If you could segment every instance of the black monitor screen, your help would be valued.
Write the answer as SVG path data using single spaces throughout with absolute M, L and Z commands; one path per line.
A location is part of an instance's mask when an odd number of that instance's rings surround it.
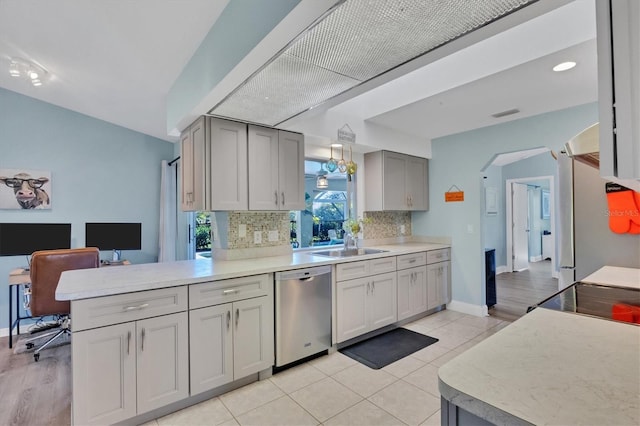
M 0 256 L 7 256 L 30 255 L 34 252 L 40 250 L 65 249 L 69 249 L 71 242 L 71 224 L 55 223 L 0 223 Z
M 141 250 L 141 223 L 86 223 L 85 232 L 85 247 L 96 247 L 101 250 Z

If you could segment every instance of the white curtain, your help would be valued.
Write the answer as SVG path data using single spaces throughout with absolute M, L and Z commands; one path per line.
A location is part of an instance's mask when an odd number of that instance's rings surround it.
M 167 262 L 176 260 L 177 222 L 177 203 L 176 190 L 177 186 L 176 177 L 176 163 L 171 166 L 164 159 L 161 164 L 161 183 L 160 206 L 159 235 L 159 251 L 158 262 Z

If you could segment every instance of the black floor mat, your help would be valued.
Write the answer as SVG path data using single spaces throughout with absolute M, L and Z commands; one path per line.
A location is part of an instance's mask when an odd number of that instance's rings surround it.
M 355 344 L 339 350 L 343 354 L 373 369 L 379 369 L 400 359 L 432 344 L 438 342 L 438 339 L 428 336 L 403 328 L 398 328 Z

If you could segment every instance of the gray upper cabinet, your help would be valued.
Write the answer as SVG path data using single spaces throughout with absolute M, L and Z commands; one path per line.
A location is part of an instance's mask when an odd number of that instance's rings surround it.
M 304 208 L 304 139 L 302 134 L 257 126 L 249 125 L 248 130 L 249 180 L 249 210 L 264 210 L 268 211 L 281 210 L 300 210 Z
M 181 207 L 183 211 L 195 211 L 207 209 L 206 198 L 206 159 L 205 134 L 206 122 L 205 117 L 200 117 L 183 132 L 180 139 L 181 143 L 181 183 L 182 187 L 181 196 Z
M 209 153 L 210 175 L 210 202 L 207 210 L 216 211 L 245 210 L 248 208 L 247 135 L 246 124 L 214 118 L 210 118 L 210 149 Z
M 428 159 L 387 151 L 379 151 L 365 154 L 365 211 L 424 211 L 428 210 Z

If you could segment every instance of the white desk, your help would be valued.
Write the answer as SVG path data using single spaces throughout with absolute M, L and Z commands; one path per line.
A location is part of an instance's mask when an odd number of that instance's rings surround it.
M 30 316 L 20 316 L 20 286 L 29 286 L 31 282 L 30 277 L 30 271 L 21 268 L 17 268 L 10 271 L 8 284 L 9 282 L 9 348 L 12 348 L 13 329 L 16 328 L 16 336 L 20 334 L 20 321 L 33 318 Z M 130 265 L 130 261 L 125 260 L 115 263 L 101 263 L 99 267 Z M 15 305 L 15 320 L 13 317 L 13 309 Z M 15 302 L 11 299 L 15 298 Z M 23 289 L 23 295 L 25 292 Z M 26 294 L 30 294 L 30 291 Z
M 30 272 L 21 268 L 17 268 L 9 272 L 9 348 L 12 348 L 13 329 L 17 327 L 17 335 L 20 335 L 20 321 L 22 320 L 31 318 L 31 316 L 20 317 L 20 286 L 26 286 L 30 285 Z M 13 317 L 13 311 L 14 303 L 12 299 L 15 296 L 15 303 L 16 317 L 14 321 Z

